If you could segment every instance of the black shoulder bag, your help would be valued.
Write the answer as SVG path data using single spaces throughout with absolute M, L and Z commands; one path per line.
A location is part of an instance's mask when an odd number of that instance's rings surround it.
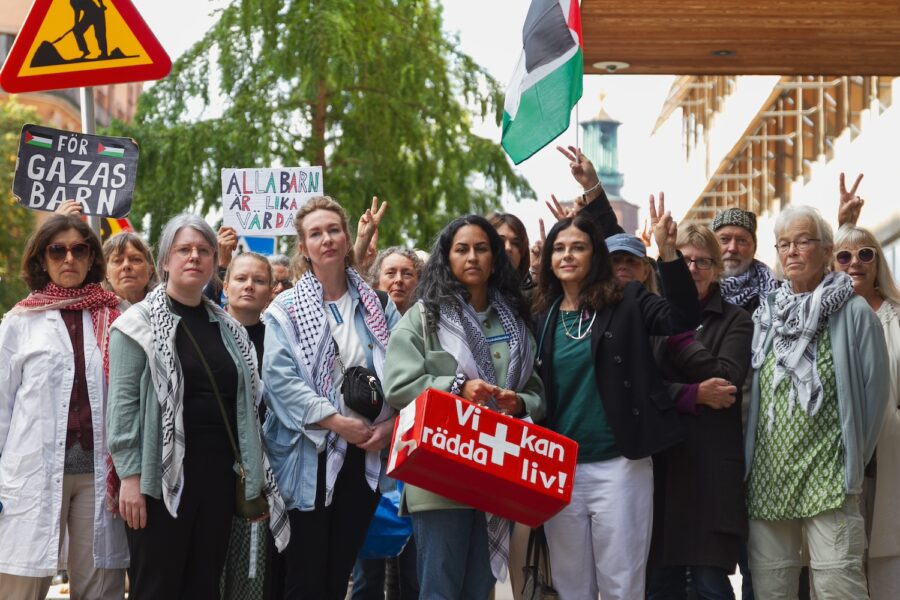
M 332 340 L 336 357 L 339 362 L 343 378 L 341 389 L 344 403 L 347 407 L 371 421 L 375 420 L 381 412 L 384 404 L 384 397 L 382 385 L 374 371 L 362 366 L 345 367 L 340 355 L 340 350 L 336 342 Z M 389 297 L 386 293 L 380 290 L 375 290 L 384 311 Z
M 224 404 L 214 377 L 202 351 L 187 325 L 182 320 L 181 324 L 188 338 L 192 344 L 206 372 L 218 403 L 230 444 L 232 448 L 239 471 L 239 476 L 235 480 L 236 484 L 235 497 L 235 515 L 251 521 L 263 520 L 269 516 L 267 501 L 263 493 L 251 500 L 246 500 L 245 485 L 246 477 L 243 462 L 227 414 Z
M 547 542 L 543 526 L 530 530 L 526 559 L 526 564 L 523 568 L 524 580 L 522 594 L 523 600 L 558 600 L 559 596 L 553 586 Z

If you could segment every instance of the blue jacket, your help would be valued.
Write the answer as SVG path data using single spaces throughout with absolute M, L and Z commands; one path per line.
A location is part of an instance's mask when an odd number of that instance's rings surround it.
M 318 425 L 320 421 L 338 412 L 336 397 L 328 398 L 321 396 L 302 379 L 289 344 L 289 338 L 276 318 L 268 312 L 262 316 L 266 325 L 263 364 L 263 379 L 268 410 L 263 430 L 271 465 L 287 509 L 313 510 L 315 505 L 318 463 L 318 453 L 324 451 L 328 430 Z M 374 347 L 378 343 L 366 326 L 358 290 L 353 285 L 348 285 L 352 301 L 356 331 L 363 342 L 367 367 L 374 370 Z M 401 317 L 392 301 L 385 308 L 386 321 L 389 329 L 393 329 Z M 340 390 L 333 390 L 333 396 Z M 283 293 L 294 293 L 290 290 Z

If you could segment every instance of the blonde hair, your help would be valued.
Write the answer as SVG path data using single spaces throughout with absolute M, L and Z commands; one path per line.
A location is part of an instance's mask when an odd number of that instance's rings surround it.
M 704 225 L 690 224 L 682 224 L 678 229 L 676 247 L 679 249 L 686 246 L 692 246 L 707 251 L 710 255 L 716 269 L 720 272 L 724 269 L 720 243 L 713 231 Z
M 269 259 L 265 256 L 256 252 L 248 251 L 235 256 L 229 264 L 224 275 L 224 282 L 229 282 L 235 265 L 239 260 L 246 259 L 253 259 L 263 264 L 268 275 L 269 287 L 274 287 L 275 284 L 273 276 L 273 271 Z
M 867 229 L 849 224 L 845 224 L 838 230 L 834 243 L 835 252 L 844 245 L 851 245 L 859 247 L 873 247 L 876 251 L 876 270 L 875 287 L 882 297 L 895 305 L 900 306 L 900 291 L 884 258 L 883 248 L 873 233 Z
M 348 250 L 345 259 L 346 266 L 355 267 L 354 249 L 351 240 L 346 212 L 341 205 L 329 196 L 320 196 L 312 198 L 295 213 L 294 224 L 299 242 L 305 241 L 304 237 L 303 222 L 306 217 L 317 210 L 325 210 L 333 212 L 339 216 L 342 229 L 348 240 Z M 308 257 L 301 257 L 295 263 L 295 274 L 298 279 L 311 267 Z

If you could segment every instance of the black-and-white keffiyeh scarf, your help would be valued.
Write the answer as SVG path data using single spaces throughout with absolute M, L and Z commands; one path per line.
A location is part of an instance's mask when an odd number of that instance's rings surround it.
M 304 382 L 319 395 L 329 400 L 341 414 L 345 414 L 341 391 L 334 389 L 334 367 L 336 356 L 331 329 L 324 308 L 323 287 L 311 271 L 307 271 L 289 293 L 281 293 L 267 310 L 280 324 L 292 343 L 292 351 Z M 376 374 L 383 382 L 383 366 L 389 331 L 385 316 L 378 296 L 355 269 L 348 268 L 346 272 L 348 284 L 358 291 L 365 315 L 364 321 L 374 340 L 373 359 Z M 326 505 L 330 505 L 336 480 L 346 455 L 347 441 L 333 432 L 329 432 L 326 438 Z M 365 477 L 371 489 L 377 489 L 381 468 L 380 452 L 366 452 Z M 387 406 L 375 422 L 379 423 L 394 416 L 394 411 Z
M 772 330 L 772 347 L 776 357 L 773 391 L 786 376 L 791 377 L 791 388 L 789 402 L 795 403 L 810 417 L 815 415 L 821 407 L 824 394 L 816 367 L 817 347 L 819 335 L 826 325 L 830 316 L 840 310 L 853 295 L 854 291 L 851 278 L 843 272 L 833 272 L 827 274 L 814 291 L 806 293 L 793 293 L 791 282 L 787 281 L 775 292 L 773 303 L 764 300 L 752 318 L 757 325 L 754 335 L 752 365 L 755 370 L 761 368 L 766 358 L 766 340 Z M 774 421 L 774 402 L 770 407 L 767 417 L 770 431 Z
M 130 308 L 114 326 L 143 346 L 150 362 L 151 378 L 161 410 L 162 446 L 162 498 L 169 513 L 176 518 L 184 483 L 183 461 L 185 452 L 185 439 L 183 421 L 183 405 L 184 383 L 182 370 L 175 346 L 177 320 L 168 301 L 164 286 L 158 286 L 141 302 Z M 238 369 L 249 377 L 250 396 L 254 414 L 253 422 L 258 423 L 255 400 L 261 391 L 256 354 L 244 328 L 217 305 L 204 297 L 205 306 L 234 339 L 247 369 Z M 290 528 L 285 507 L 263 446 L 261 436 L 258 431 L 265 479 L 263 489 L 270 511 L 269 525 L 279 551 L 286 547 L 290 536 Z M 149 327 L 150 339 L 143 339 L 138 329 Z
M 720 280 L 720 287 L 723 298 L 728 302 L 737 306 L 745 306 L 755 298 L 759 298 L 760 304 L 764 303 L 767 297 L 778 285 L 773 272 L 768 266 L 757 260 L 753 260 L 748 270 L 742 274 L 730 277 L 725 277 Z
M 459 396 L 463 385 L 467 379 L 481 379 L 497 386 L 497 378 L 491 357 L 489 344 L 480 326 L 478 316 L 473 307 L 458 296 L 454 300 L 441 305 L 437 334 L 441 347 L 457 361 L 457 374 L 450 391 Z M 492 292 L 489 296 L 489 302 L 497 314 L 508 340 L 510 360 L 507 372 L 505 388 L 518 391 L 526 384 L 532 373 L 534 357 L 525 323 L 515 315 L 506 300 L 499 294 Z M 508 552 L 511 522 L 496 515 L 487 514 L 487 529 L 492 573 L 498 580 L 506 581 Z M 497 411 L 498 405 L 492 398 L 487 406 Z

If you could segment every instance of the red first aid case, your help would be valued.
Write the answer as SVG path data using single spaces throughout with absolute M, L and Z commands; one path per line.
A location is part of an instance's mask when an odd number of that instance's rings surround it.
M 395 424 L 387 472 L 389 476 L 475 508 L 534 527 L 538 526 L 554 515 L 570 502 L 578 449 L 575 441 L 527 421 L 504 415 L 448 393 L 429 388 L 400 412 Z

